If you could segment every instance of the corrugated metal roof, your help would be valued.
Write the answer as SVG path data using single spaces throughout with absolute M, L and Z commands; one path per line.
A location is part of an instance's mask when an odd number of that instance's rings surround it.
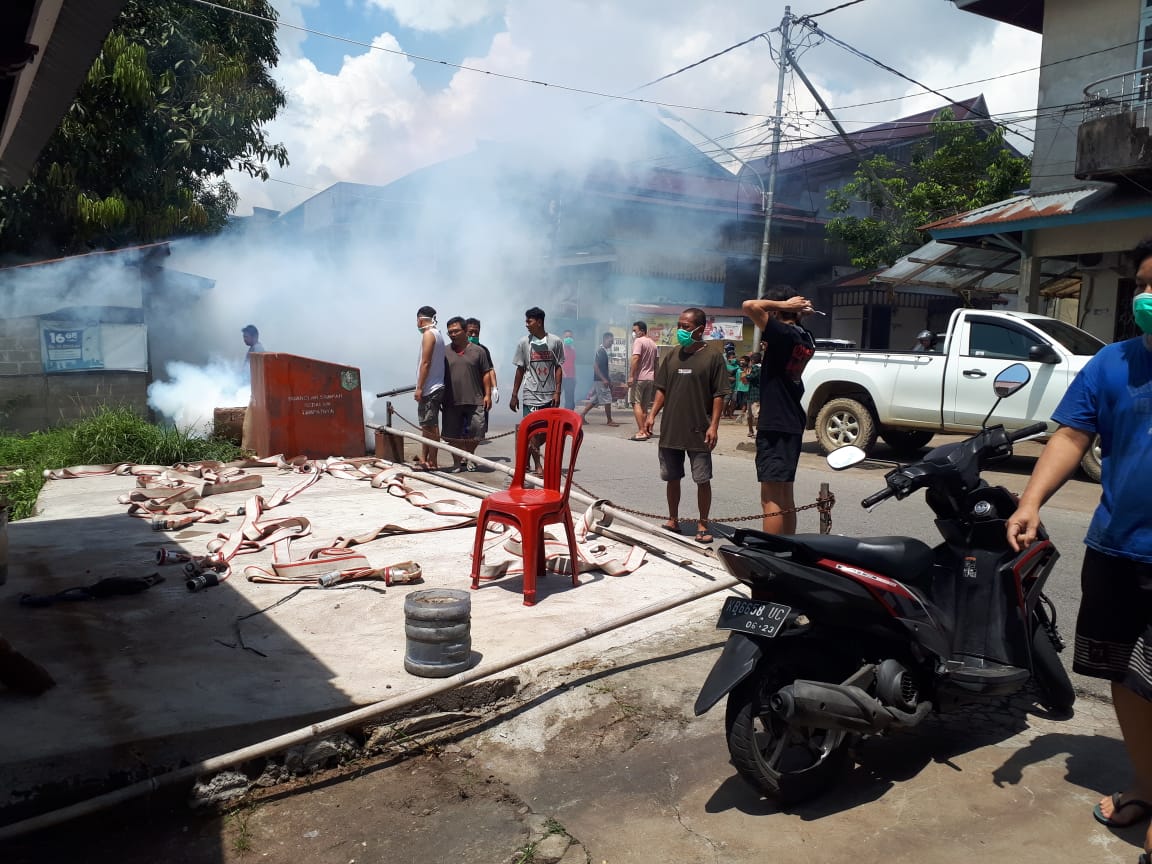
M 916 285 L 947 289 L 997 293 L 1014 293 L 1018 289 L 1020 256 L 1016 252 L 998 248 L 973 248 L 932 241 L 873 277 L 874 281 L 899 286 Z M 1041 259 L 1041 289 L 1046 290 L 1054 286 L 1080 282 L 1074 274 L 1076 266 L 1073 262 L 1057 259 Z
M 1011 223 L 1030 219 L 1068 215 L 1081 211 L 1108 196 L 1114 188 L 1111 184 L 1101 185 L 1097 184 L 1048 193 L 1033 195 L 1020 195 L 924 225 L 920 230 L 932 232 Z

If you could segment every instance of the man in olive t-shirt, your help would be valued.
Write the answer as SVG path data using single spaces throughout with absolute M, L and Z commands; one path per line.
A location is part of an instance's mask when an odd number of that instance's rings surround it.
M 680 348 L 668 354 L 658 368 L 655 379 L 656 395 L 645 425 L 645 434 L 651 436 L 657 415 L 667 406 L 661 426 L 659 444 L 661 479 L 665 480 L 669 517 L 663 528 L 679 533 L 680 482 L 684 475 L 684 456 L 689 456 L 693 480 L 697 486 L 699 515 L 695 541 L 704 545 L 713 541 L 708 524 L 711 501 L 711 451 L 716 446 L 721 412 L 730 387 L 724 357 L 716 350 L 705 350 L 703 334 L 707 318 L 702 309 L 691 307 L 682 311 L 678 321 L 677 338 Z

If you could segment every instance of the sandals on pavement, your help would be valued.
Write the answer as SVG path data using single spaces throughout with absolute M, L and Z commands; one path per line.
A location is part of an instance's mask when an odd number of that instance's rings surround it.
M 679 524 L 674 526 L 667 523 L 663 523 L 660 527 L 667 532 L 679 535 L 683 533 L 680 528 Z
M 1123 793 L 1112 793 L 1113 816 L 1123 810 L 1130 808 L 1136 808 L 1141 812 L 1132 820 L 1118 821 L 1113 818 L 1105 817 L 1100 804 L 1096 804 L 1093 810 L 1093 816 L 1098 823 L 1110 828 L 1124 828 L 1132 826 L 1148 819 L 1152 814 L 1152 804 L 1142 800 L 1134 798 L 1123 800 Z M 1145 853 L 1145 858 L 1141 860 L 1140 864 L 1152 864 L 1147 859 L 1149 853 Z
M 711 544 L 715 539 L 708 529 L 698 529 L 694 538 L 695 542 L 702 544 Z

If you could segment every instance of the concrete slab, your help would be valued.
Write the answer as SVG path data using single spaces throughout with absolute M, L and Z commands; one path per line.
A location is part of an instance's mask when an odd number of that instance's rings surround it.
M 171 534 L 151 531 L 149 521 L 127 517 L 116 497 L 132 489 L 133 478 L 100 477 L 50 482 L 42 494 L 40 516 L 10 525 L 10 576 L 0 593 L 0 631 L 12 644 L 47 667 L 59 685 L 37 700 L 0 690 L 6 733 L 0 737 L 0 808 L 24 802 L 32 790 L 104 781 L 116 775 L 141 776 L 231 749 L 342 711 L 426 686 L 430 681 L 404 672 L 403 596 L 426 586 L 467 588 L 473 528 L 387 538 L 361 547 L 374 566 L 416 559 L 424 569 L 425 585 L 390 587 L 386 593 L 355 587 L 308 591 L 242 624 L 244 642 L 266 656 L 243 650 L 237 643 L 237 619 L 274 604 L 297 587 L 247 582 L 238 573 L 220 587 L 193 594 L 185 590 L 180 566 L 156 567 L 154 555 L 161 546 L 201 554 L 216 533 L 239 528 L 239 517 L 224 525 L 197 525 Z M 574 589 L 567 577 L 550 576 L 540 582 L 537 607 L 523 607 L 519 576 L 490 583 L 472 594 L 472 645 L 487 660 L 508 656 L 679 593 L 689 593 L 722 573 L 712 565 L 684 569 L 652 556 L 637 572 L 619 579 L 592 572 Z M 297 556 L 342 536 L 364 533 L 387 523 L 424 528 L 459 521 L 430 514 L 369 485 L 326 476 L 274 514 L 309 516 L 314 533 L 296 543 Z M 16 603 L 23 593 L 48 594 L 111 576 L 143 575 L 159 571 L 167 581 L 139 595 L 26 609 Z M 292 484 L 295 477 L 266 468 L 264 494 Z M 235 509 L 251 492 L 214 496 L 213 505 Z M 237 558 L 238 564 L 269 564 L 269 551 Z M 416 483 L 434 498 L 462 498 L 460 494 Z M 605 541 L 623 554 L 624 544 Z

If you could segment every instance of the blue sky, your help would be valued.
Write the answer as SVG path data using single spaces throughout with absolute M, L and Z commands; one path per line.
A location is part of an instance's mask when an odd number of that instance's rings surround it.
M 241 198 L 241 216 L 255 206 L 284 210 L 337 181 L 384 185 L 424 166 L 469 152 L 481 141 L 562 141 L 574 125 L 587 132 L 604 100 L 424 62 L 281 28 L 282 61 L 274 72 L 289 102 L 267 131 L 287 147 L 291 165 L 273 170 L 271 184 L 230 176 Z M 283 20 L 364 42 L 513 76 L 618 94 L 778 25 L 785 0 L 272 0 Z M 936 88 L 1038 65 L 1040 37 L 959 10 L 944 0 L 869 0 L 819 19 L 828 31 Z M 675 109 L 678 114 L 714 137 L 749 129 L 728 139 L 750 156 L 767 138 L 757 116 L 772 113 L 777 72 L 767 45 L 759 40 L 642 92 L 646 98 L 702 109 L 733 109 L 749 113 L 741 117 L 709 110 Z M 801 63 L 832 106 L 850 106 L 887 98 L 895 101 L 837 113 L 849 129 L 939 107 L 941 100 L 826 43 L 805 53 Z M 1032 110 L 1038 81 L 1035 72 L 947 92 L 960 100 L 984 93 L 993 113 Z M 824 135 L 812 113 L 814 102 L 794 79 L 788 85 L 791 136 Z M 606 128 L 593 155 L 611 154 L 620 144 Z M 790 2 L 797 13 L 830 4 Z M 680 123 L 677 132 L 693 138 Z

